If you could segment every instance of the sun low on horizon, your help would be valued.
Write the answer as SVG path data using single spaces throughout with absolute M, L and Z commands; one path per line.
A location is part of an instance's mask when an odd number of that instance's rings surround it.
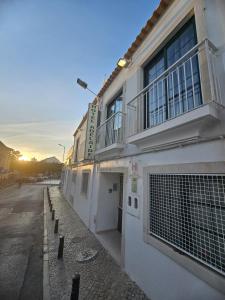
M 29 161 L 30 159 L 28 156 L 24 155 L 23 155 L 18 159 L 21 161 Z

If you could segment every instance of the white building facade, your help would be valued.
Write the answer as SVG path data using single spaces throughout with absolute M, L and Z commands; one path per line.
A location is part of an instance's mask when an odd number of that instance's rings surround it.
M 64 194 L 84 222 L 112 254 L 121 266 L 152 300 L 196 299 L 219 300 L 225 299 L 225 109 L 225 2 L 221 0 L 163 0 L 125 55 L 129 65 L 122 69 L 116 68 L 99 93 L 97 99 L 101 112 L 94 145 L 89 156 L 87 151 L 92 143 L 93 139 L 88 140 L 90 133 L 90 113 L 86 115 L 74 135 L 73 164 L 67 168 L 63 188 Z M 95 115 L 93 131 L 98 120 Z

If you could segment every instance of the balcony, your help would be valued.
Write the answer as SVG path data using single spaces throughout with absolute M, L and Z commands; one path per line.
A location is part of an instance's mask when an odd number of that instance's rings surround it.
M 128 103 L 127 120 L 127 130 L 128 132 L 127 143 L 132 143 L 142 147 L 151 144 L 167 143 L 175 135 L 185 138 L 185 130 L 188 127 L 189 132 L 186 137 L 189 138 L 198 137 L 199 133 L 197 129 L 201 127 L 200 120 L 214 120 L 218 118 L 218 107 L 223 104 L 220 92 L 220 86 L 216 71 L 216 48 L 211 42 L 205 40 L 195 46 L 147 86 Z M 191 129 L 190 123 L 194 124 Z
M 111 116 L 106 120 L 97 128 L 96 139 L 96 149 L 95 154 L 99 154 L 105 152 L 117 151 L 123 149 L 124 135 L 124 113 L 120 112 L 117 112 Z

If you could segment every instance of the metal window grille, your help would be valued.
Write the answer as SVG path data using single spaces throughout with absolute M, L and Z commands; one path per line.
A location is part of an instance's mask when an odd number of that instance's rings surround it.
M 188 174 L 149 174 L 149 229 L 151 234 L 171 245 L 195 259 L 224 275 L 225 275 L 225 175 L 208 175 L 196 174 L 192 175 Z
M 84 172 L 82 175 L 82 182 L 81 193 L 85 194 L 86 196 L 88 191 L 89 173 L 88 172 Z

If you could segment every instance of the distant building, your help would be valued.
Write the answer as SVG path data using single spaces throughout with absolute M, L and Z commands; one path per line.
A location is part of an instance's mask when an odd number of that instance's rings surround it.
M 61 162 L 55 157 L 51 157 L 47 158 L 40 161 L 44 163 L 57 164 L 61 164 Z
M 0 140 L 0 173 L 4 173 L 8 172 L 10 165 L 11 154 L 12 152 L 14 150 L 8 147 L 3 143 Z
M 63 191 L 66 198 L 84 222 L 120 264 L 123 269 L 146 293 L 153 300 L 225 300 L 225 83 L 225 0 L 161 0 L 159 6 L 143 28 L 124 56 L 128 64 L 126 68 L 116 67 L 100 91 L 93 104 L 99 101 L 101 113 L 98 118 L 100 124 L 95 132 L 96 117 L 90 109 L 76 131 L 74 137 L 74 154 L 72 164 L 66 167 L 67 176 L 63 186 Z

